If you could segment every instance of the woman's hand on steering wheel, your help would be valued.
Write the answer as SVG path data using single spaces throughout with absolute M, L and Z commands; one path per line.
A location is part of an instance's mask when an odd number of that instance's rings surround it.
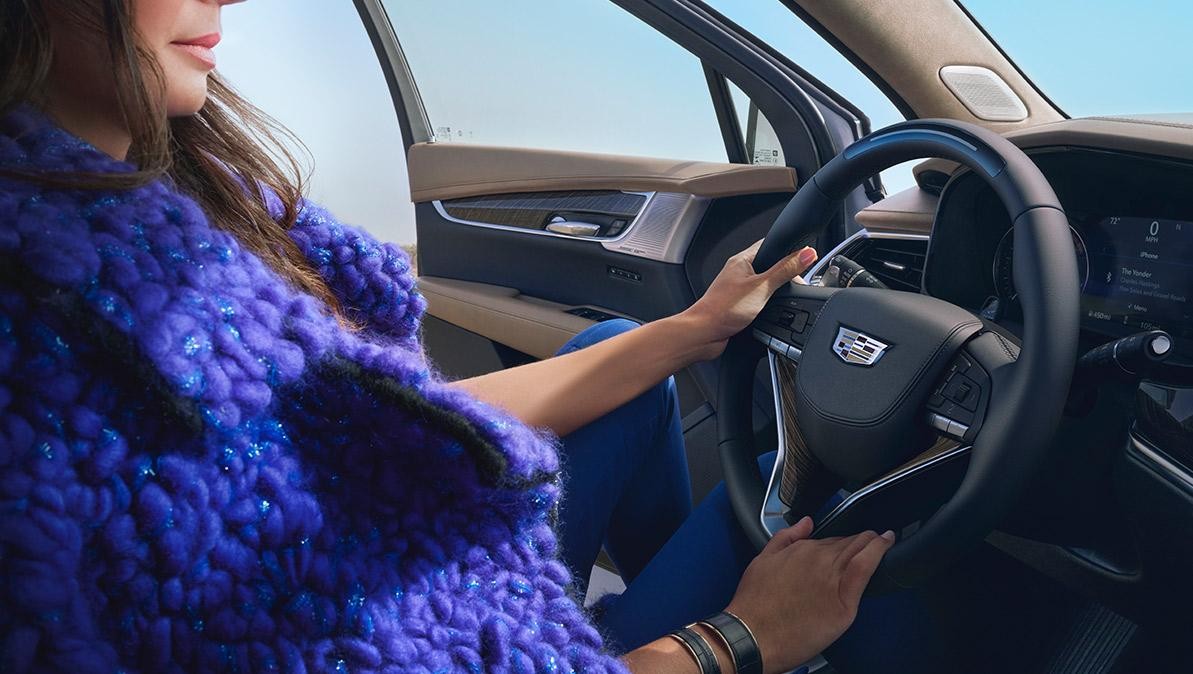
M 767 672 L 787 672 L 810 660 L 838 638 L 853 623 L 862 594 L 884 555 L 895 542 L 895 534 L 889 531 L 882 535 L 869 531 L 846 537 L 809 539 L 813 526 L 811 518 L 805 517 L 794 525 L 778 532 L 747 568 L 728 610 L 748 625 L 757 640 Z
M 708 360 L 720 355 L 729 339 L 746 328 L 764 307 L 773 293 L 780 287 L 802 275 L 817 259 L 817 252 L 808 246 L 793 252 L 762 273 L 756 273 L 752 265 L 761 244 L 760 240 L 747 249 L 729 258 L 704 295 L 681 315 L 689 320 L 707 346 L 700 353 L 701 359 Z

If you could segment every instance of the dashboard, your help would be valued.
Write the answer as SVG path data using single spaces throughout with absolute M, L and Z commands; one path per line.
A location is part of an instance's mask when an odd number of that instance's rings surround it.
M 1176 367 L 1193 365 L 1193 189 L 1193 164 L 1126 153 L 1074 148 L 1045 148 L 1028 152 L 1054 187 L 1069 219 L 1082 291 L 1080 308 L 1083 347 L 1145 330 L 1162 329 L 1172 334 L 1176 345 L 1171 361 Z M 1013 279 L 1014 233 L 1009 216 L 993 192 L 974 174 L 961 174 L 942 193 L 925 266 L 924 287 L 928 293 L 967 308 L 1015 332 L 1022 318 Z

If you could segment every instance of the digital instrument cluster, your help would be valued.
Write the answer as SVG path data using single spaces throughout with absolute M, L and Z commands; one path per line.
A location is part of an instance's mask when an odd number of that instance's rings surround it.
M 1176 341 L 1171 362 L 1193 366 L 1193 189 L 1193 163 L 1085 148 L 1051 148 L 1028 153 L 1053 186 L 1068 218 L 1077 262 L 1083 348 L 1147 330 L 1166 330 Z M 978 312 L 1014 331 L 1023 320 L 1013 276 L 1014 230 L 1006 209 L 990 188 L 973 173 L 965 173 L 950 182 L 941 196 L 924 270 L 924 289 L 932 295 Z
M 1175 337 L 1193 340 L 1193 304 L 1189 301 L 1193 291 L 1193 222 L 1143 216 L 1107 215 L 1076 223 L 1071 229 L 1077 259 L 1081 298 L 1082 324 L 1089 329 L 1110 334 L 1141 330 L 1164 329 Z M 1004 234 L 996 250 L 992 273 L 998 299 L 1012 306 L 1017 300 L 1012 278 L 1013 232 L 1013 228 Z

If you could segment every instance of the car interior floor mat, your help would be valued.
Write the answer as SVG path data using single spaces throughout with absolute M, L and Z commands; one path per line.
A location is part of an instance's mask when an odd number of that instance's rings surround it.
M 1120 660 L 1137 629 L 1137 624 L 1098 603 L 1090 603 L 1077 617 L 1064 641 L 1053 657 L 1046 671 L 1049 674 L 1109 674 Z

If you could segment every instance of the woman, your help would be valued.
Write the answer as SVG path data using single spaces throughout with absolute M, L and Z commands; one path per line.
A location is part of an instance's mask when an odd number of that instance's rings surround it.
M 893 539 L 891 532 L 812 542 L 807 519 L 779 533 L 732 588 L 742 562 L 711 563 L 745 549 L 732 525 L 701 531 L 726 511 L 723 496 L 688 516 L 679 442 L 668 375 L 692 362 L 717 357 L 728 338 L 748 325 L 771 293 L 815 260 L 807 248 L 760 275 L 750 268 L 754 247 L 732 258 L 703 298 L 677 316 L 636 328 L 597 326 L 556 358 L 450 385 L 429 370 L 415 332 L 424 307 L 402 253 L 340 223 L 311 203 L 260 143 L 271 141 L 268 123 L 212 74 L 223 0 L 93 0 L 77 3 L 12 0 L 0 7 L 0 569 L 2 671 L 583 671 L 734 672 L 736 656 L 713 620 L 674 637 L 664 635 L 723 607 L 751 630 L 767 672 L 788 671 L 824 648 L 849 626 L 866 583 Z M 577 603 L 572 573 L 585 574 L 604 541 L 631 583 L 622 601 L 609 603 L 601 626 L 617 645 L 634 648 L 618 660 Z M 701 552 L 710 566 L 676 600 L 680 616 L 643 603 L 677 547 L 700 537 L 720 542 Z M 627 467 L 612 486 L 585 477 L 584 462 Z M 554 437 L 563 437 L 564 482 Z M 625 456 L 600 453 L 616 444 Z

